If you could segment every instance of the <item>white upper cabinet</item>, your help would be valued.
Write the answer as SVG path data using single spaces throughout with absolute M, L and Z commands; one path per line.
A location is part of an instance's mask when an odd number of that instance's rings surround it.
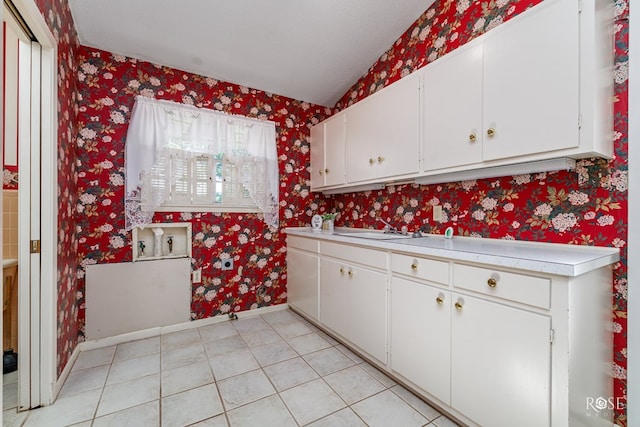
M 613 9 L 607 1 L 546 0 L 421 69 L 342 111 L 346 122 L 344 145 L 335 149 L 325 144 L 322 161 L 312 156 L 312 188 L 356 188 L 371 184 L 421 177 L 423 183 L 444 182 L 489 176 L 486 170 L 481 174 L 476 170 L 494 167 L 502 168 L 489 173 L 514 174 L 511 165 L 529 163 L 533 173 L 538 161 L 565 158 L 576 159 L 594 157 L 611 158 L 613 154 Z M 346 154 L 345 180 L 320 175 L 336 168 L 326 164 L 330 152 L 332 157 Z
M 338 185 L 345 183 L 345 113 L 340 113 L 311 128 L 311 190 Z
M 509 25 L 505 24 L 489 33 L 483 43 L 483 129 L 484 133 L 483 160 L 491 160 L 579 147 L 579 83 L 580 79 L 579 56 L 579 24 L 578 1 L 552 1 L 534 8 Z
M 345 183 L 346 176 L 345 153 L 345 114 L 339 114 L 329 119 L 325 122 L 325 186 L 333 186 Z
M 432 170 L 461 165 L 469 165 L 482 162 L 482 73 L 483 47 L 481 43 L 476 43 L 457 50 L 425 68 L 423 75 L 424 97 L 423 95 L 424 144 L 423 149 L 425 170 Z
M 380 171 L 381 162 L 378 162 L 377 157 L 383 154 L 377 152 L 379 146 L 377 131 L 379 127 L 375 123 L 377 119 L 379 108 L 377 97 L 371 96 L 353 105 L 347 111 L 347 162 L 348 166 L 347 173 L 347 178 L 348 182 L 355 182 L 375 178 Z
M 320 321 L 336 333 L 349 340 L 361 349 L 384 364 L 387 364 L 386 337 L 387 276 L 385 271 L 387 254 L 383 251 L 370 250 L 331 243 L 320 242 L 321 253 L 319 274 L 320 280 Z M 360 301 L 356 305 L 353 301 Z
M 612 150 L 612 39 L 608 26 L 612 24 L 611 8 L 596 8 L 592 2 L 583 2 L 582 10 L 579 2 L 572 0 L 548 0 L 534 7 L 464 46 L 428 65 L 422 71 L 424 81 L 423 118 L 423 141 L 424 171 L 428 175 L 557 158 L 612 157 Z
M 346 110 L 347 170 L 347 182 L 352 183 L 405 176 L 417 173 L 419 168 L 419 76 L 414 74 L 398 81 Z
M 325 181 L 324 177 L 325 161 L 325 122 L 321 122 L 311 128 L 310 133 L 310 179 L 311 189 L 314 190 L 323 187 Z

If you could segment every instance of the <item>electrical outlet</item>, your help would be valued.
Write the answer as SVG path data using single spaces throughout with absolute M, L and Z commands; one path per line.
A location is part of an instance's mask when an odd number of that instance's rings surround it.
M 433 207 L 433 220 L 436 221 L 441 221 L 443 217 L 443 213 L 442 206 L 440 205 L 436 205 L 434 206 Z
M 221 270 L 225 271 L 229 270 L 233 270 L 233 260 L 232 258 L 228 258 L 226 259 L 222 259 L 221 262 Z
M 200 269 L 194 270 L 192 273 L 192 283 L 201 283 L 202 279 L 201 275 L 202 271 L 201 267 Z

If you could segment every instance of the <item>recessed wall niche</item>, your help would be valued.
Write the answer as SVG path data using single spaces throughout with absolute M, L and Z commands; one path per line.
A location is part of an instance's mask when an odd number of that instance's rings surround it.
M 142 229 L 137 228 L 132 230 L 132 258 L 134 262 L 139 261 L 188 257 L 192 256 L 192 223 L 153 223 Z

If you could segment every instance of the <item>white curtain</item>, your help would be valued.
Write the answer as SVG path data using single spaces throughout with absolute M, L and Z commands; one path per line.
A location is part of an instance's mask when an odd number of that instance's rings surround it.
M 134 105 L 127 135 L 125 151 L 125 172 L 126 184 L 125 209 L 127 230 L 149 224 L 156 209 L 168 199 L 171 184 L 175 182 L 176 176 L 167 176 L 169 156 L 183 156 L 189 158 L 200 154 L 222 155 L 238 167 L 241 182 L 258 208 L 263 212 L 265 224 L 278 227 L 279 198 L 278 193 L 279 187 L 275 127 L 273 122 L 258 120 L 166 101 L 160 101 L 138 95 Z M 261 185 L 249 185 L 257 182 Z

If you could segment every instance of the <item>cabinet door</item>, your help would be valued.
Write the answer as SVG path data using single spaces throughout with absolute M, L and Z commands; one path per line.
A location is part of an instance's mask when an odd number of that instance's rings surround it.
M 346 143 L 347 183 L 355 182 L 367 180 L 375 178 L 377 171 L 377 161 L 375 157 L 378 136 L 377 133 L 378 129 L 373 119 L 377 114 L 377 102 L 375 101 L 376 95 L 372 95 L 350 107 L 346 111 Z
M 481 425 L 498 427 L 525 426 L 537 427 L 548 426 L 550 422 L 550 382 L 551 370 L 550 363 L 551 353 L 550 334 L 551 322 L 549 317 L 472 297 L 452 294 L 454 308 L 452 313 L 451 406 Z
M 293 248 L 288 248 L 287 253 L 287 286 L 288 304 L 301 311 L 313 319 L 318 320 L 319 309 L 318 304 L 319 285 L 318 278 L 318 256 L 310 253 L 303 252 Z
M 402 176 L 418 172 L 419 158 L 418 142 L 419 116 L 419 78 L 417 74 L 403 78 L 346 110 L 347 128 L 347 182 L 354 182 Z
M 345 153 L 345 114 L 340 114 L 329 119 L 325 122 L 325 185 L 330 186 L 344 184 L 346 179 L 345 162 L 346 164 Z
M 310 173 L 311 189 L 313 190 L 323 187 L 325 181 L 324 177 L 325 163 L 325 124 L 322 122 L 312 127 L 310 133 Z
M 424 81 L 423 106 L 424 130 L 423 147 L 425 171 L 429 171 L 449 167 L 467 165 L 482 162 L 482 43 L 474 43 L 462 47 L 425 68 L 423 76 Z
M 349 296 L 345 274 L 346 269 L 345 264 L 335 260 L 327 259 L 320 257 L 320 322 L 337 333 L 348 339 L 348 329 L 352 316 L 349 307 L 348 295 Z
M 387 278 L 386 274 L 359 267 L 353 267 L 353 272 L 351 276 L 347 275 L 350 289 L 349 293 L 351 304 L 349 309 L 353 314 L 353 321 L 350 326 L 349 338 L 352 342 L 372 356 L 385 364 L 387 363 L 387 348 L 386 344 L 387 330 L 387 290 L 386 286 Z
M 391 285 L 390 336 L 390 360 L 392 369 L 446 404 L 450 403 L 450 334 L 451 310 L 450 293 L 434 287 L 403 279 L 393 277 Z
M 384 178 L 401 176 L 418 172 L 419 160 L 419 104 L 420 96 L 419 87 L 420 81 L 418 73 L 400 79 L 380 93 L 376 101 L 378 108 L 375 115 L 371 120 L 371 124 L 376 130 L 377 139 L 375 150 L 372 154 L 377 163 L 376 172 L 376 177 Z
M 320 291 L 321 323 L 342 336 L 375 358 L 386 363 L 386 274 L 355 266 L 336 260 L 321 258 L 320 265 L 320 272 L 321 280 Z
M 579 115 L 579 25 L 578 2 L 566 1 L 544 2 L 521 16 L 514 18 L 513 24 L 497 28 L 488 34 L 484 41 L 484 68 L 483 119 L 485 136 L 483 146 L 483 160 L 491 160 L 576 147 L 579 143 L 578 119 Z M 487 136 L 490 129 L 494 131 L 493 136 Z

